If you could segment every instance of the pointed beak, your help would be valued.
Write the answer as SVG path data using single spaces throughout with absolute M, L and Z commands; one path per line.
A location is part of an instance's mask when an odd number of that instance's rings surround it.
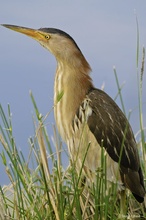
M 36 29 L 33 29 L 19 26 L 4 24 L 0 24 L 3 26 L 10 29 L 15 31 L 26 35 L 38 41 L 44 40 L 44 36 L 42 32 Z

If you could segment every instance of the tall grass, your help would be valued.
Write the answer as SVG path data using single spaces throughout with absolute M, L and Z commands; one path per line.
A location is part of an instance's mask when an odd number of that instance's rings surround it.
M 121 195 L 117 193 L 117 183 L 111 183 L 110 187 L 107 183 L 106 174 L 106 153 L 103 147 L 101 153 L 101 165 L 96 171 L 96 180 L 93 184 L 92 180 L 90 189 L 84 184 L 84 180 L 81 178 L 82 174 L 82 167 L 78 174 L 76 173 L 75 164 L 69 157 L 70 164 L 66 170 L 62 164 L 62 160 L 64 152 L 62 145 L 54 127 L 54 137 L 55 149 L 50 143 L 50 137 L 47 131 L 47 127 L 45 124 L 46 118 L 49 117 L 49 113 L 43 117 L 40 113 L 32 93 L 30 95 L 35 112 L 34 120 L 35 132 L 35 138 L 29 138 L 30 150 L 26 159 L 22 151 L 19 151 L 13 135 L 13 125 L 11 115 L 11 110 L 9 104 L 7 113 L 5 113 L 2 106 L 0 104 L 0 116 L 2 120 L 2 124 L 0 124 L 0 141 L 3 147 L 3 149 L 0 154 L 5 170 L 10 181 L 10 184 L 6 186 L 0 186 L 0 219 L 3 220 L 33 220 L 82 220 L 91 219 L 95 220 L 100 219 L 145 219 L 146 217 L 144 205 L 136 202 L 131 193 L 127 190 L 124 202 L 124 213 L 121 204 Z M 145 136 L 143 122 L 142 99 L 142 85 L 144 70 L 145 51 L 143 47 L 143 54 L 141 63 L 141 67 L 139 67 L 139 42 L 138 40 L 137 53 L 137 74 L 138 88 L 139 110 L 140 131 L 141 137 L 139 150 L 142 152 L 141 162 L 144 175 L 146 176 L 146 149 Z M 121 90 L 117 75 L 115 68 L 114 71 L 123 111 L 125 111 Z M 85 158 L 90 146 L 87 146 L 87 152 L 85 152 Z

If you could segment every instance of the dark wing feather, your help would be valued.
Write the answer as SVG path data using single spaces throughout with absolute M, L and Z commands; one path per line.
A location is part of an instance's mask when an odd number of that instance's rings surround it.
M 93 89 L 88 93 L 88 98 L 90 101 L 90 105 L 92 109 L 92 114 L 88 117 L 88 121 L 87 121 L 89 128 L 94 135 L 99 145 L 104 147 L 108 153 L 111 158 L 115 161 L 120 163 L 120 167 L 121 177 L 126 186 L 131 190 L 135 198 L 140 202 L 144 201 L 145 192 L 144 181 L 142 171 L 140 165 L 138 152 L 135 139 L 132 130 L 128 121 L 123 113 L 114 101 L 104 92 L 98 89 Z
M 92 109 L 92 114 L 88 119 L 88 125 L 90 129 L 94 135 L 99 144 L 103 146 L 114 161 L 118 162 L 121 154 L 120 165 L 131 169 L 135 171 L 139 171 L 139 158 L 136 144 L 134 136 L 131 128 L 128 121 L 123 113 L 114 101 L 104 92 L 98 89 L 94 89 L 89 92 L 88 96 L 90 100 L 91 100 L 90 105 Z

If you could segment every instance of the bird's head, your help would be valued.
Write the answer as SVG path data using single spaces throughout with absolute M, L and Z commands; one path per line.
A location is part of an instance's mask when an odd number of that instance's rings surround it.
M 52 28 L 47 28 L 33 29 L 19 26 L 3 24 L 2 26 L 3 26 L 12 30 L 19 32 L 28 36 L 39 42 L 42 46 L 49 50 L 56 58 L 57 60 L 68 61 L 68 59 L 76 55 L 79 56 L 83 56 L 79 48 L 75 42 L 72 37 L 63 31 L 58 29 Z

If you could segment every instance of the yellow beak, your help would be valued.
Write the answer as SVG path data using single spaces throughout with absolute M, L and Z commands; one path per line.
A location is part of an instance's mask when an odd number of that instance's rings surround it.
M 33 29 L 19 26 L 4 24 L 1 25 L 3 26 L 10 29 L 15 31 L 26 35 L 38 41 L 44 40 L 44 35 L 46 35 L 42 32 L 36 29 Z

